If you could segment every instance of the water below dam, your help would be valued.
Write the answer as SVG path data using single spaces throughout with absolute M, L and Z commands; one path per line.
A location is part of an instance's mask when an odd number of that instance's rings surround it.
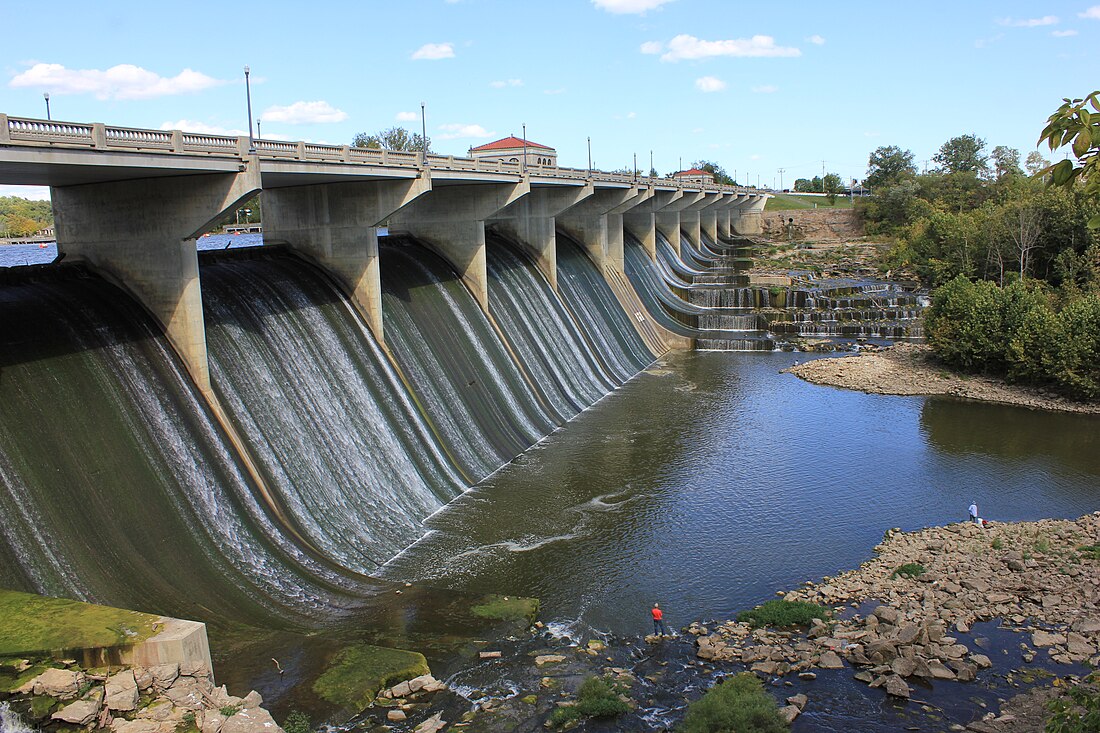
M 659 600 L 673 628 L 697 619 L 724 619 L 802 583 L 860 565 L 891 526 L 907 530 L 962 520 L 971 501 L 977 501 L 985 517 L 999 521 L 1081 516 L 1100 504 L 1100 419 L 944 399 L 872 395 L 813 385 L 779 372 L 807 354 L 673 353 L 427 521 L 428 535 L 383 568 L 383 576 L 472 591 L 496 590 L 541 598 L 544 619 L 622 634 L 644 633 L 650 605 Z

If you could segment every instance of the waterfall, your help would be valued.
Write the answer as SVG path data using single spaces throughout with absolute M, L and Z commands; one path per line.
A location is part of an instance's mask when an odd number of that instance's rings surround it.
M 205 255 L 201 271 L 211 378 L 222 402 L 303 533 L 330 558 L 358 572 L 369 573 L 423 534 L 420 522 L 464 489 L 464 484 L 361 319 L 323 273 L 297 257 L 266 251 Z
M 163 335 L 144 310 L 115 287 L 75 266 L 63 266 L 8 280 L 0 292 L 0 404 L 0 529 L 0 584 L 22 590 L 203 619 L 213 615 L 280 626 L 306 622 L 320 608 L 346 604 L 359 583 L 304 551 L 272 520 L 216 422 L 212 419 Z
M 0 733 L 34 733 L 35 729 L 25 723 L 17 713 L 11 710 L 7 702 L 0 702 Z

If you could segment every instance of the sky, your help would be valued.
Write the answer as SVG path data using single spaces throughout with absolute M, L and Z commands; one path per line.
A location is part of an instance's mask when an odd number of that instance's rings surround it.
M 1032 151 L 1047 117 L 1067 97 L 1081 97 L 1100 86 L 1100 0 L 1000 2 L 927 0 L 921 3 L 700 0 L 387 0 L 241 3 L 188 2 L 30 3 L 0 0 L 5 32 L 5 59 L 0 64 L 0 113 L 44 119 L 47 92 L 53 120 L 233 134 L 248 133 L 244 66 L 249 66 L 253 115 L 265 138 L 348 144 L 357 132 L 373 133 L 397 124 L 419 133 L 422 102 L 434 152 L 464 156 L 468 148 L 513 134 L 556 148 L 560 165 L 587 168 L 589 137 L 593 166 L 606 170 L 653 165 L 662 176 L 701 159 L 719 164 L 741 183 L 791 187 L 795 179 L 833 171 L 846 180 L 865 176 L 868 156 L 878 146 L 893 145 L 912 151 L 922 170 L 945 140 L 974 133 L 988 143 Z M 48 190 L 0 186 L 0 194 L 48 198 Z

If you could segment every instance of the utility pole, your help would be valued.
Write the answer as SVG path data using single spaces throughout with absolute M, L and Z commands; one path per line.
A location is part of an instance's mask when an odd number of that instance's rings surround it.
M 650 174 L 648 175 L 652 176 L 652 171 L 654 170 L 653 161 L 653 151 L 651 148 L 650 153 Z
M 825 191 L 825 162 L 826 161 L 822 160 L 822 174 L 821 178 L 822 182 L 822 193 L 826 192 Z
M 782 191 L 784 187 L 783 186 L 783 175 L 785 171 L 785 168 L 779 168 L 778 171 L 780 178 L 780 191 Z

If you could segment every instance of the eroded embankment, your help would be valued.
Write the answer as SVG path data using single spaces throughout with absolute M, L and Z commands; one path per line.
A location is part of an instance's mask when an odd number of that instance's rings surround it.
M 929 346 L 924 344 L 898 343 L 878 351 L 866 351 L 854 356 L 818 359 L 795 365 L 784 371 L 816 384 L 852 389 L 875 394 L 904 395 L 942 395 L 1050 410 L 1095 414 L 1100 414 L 1100 403 L 1075 402 L 1043 389 L 1011 384 L 996 378 L 954 373 L 936 360 Z

